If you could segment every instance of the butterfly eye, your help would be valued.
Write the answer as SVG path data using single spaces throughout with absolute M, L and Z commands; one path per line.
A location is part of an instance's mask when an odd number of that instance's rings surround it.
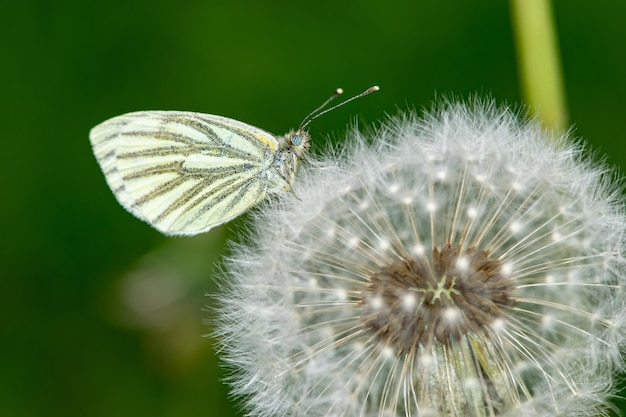
M 297 146 L 301 146 L 303 142 L 303 138 L 302 136 L 298 134 L 294 134 L 291 138 L 291 141 L 292 145 Z

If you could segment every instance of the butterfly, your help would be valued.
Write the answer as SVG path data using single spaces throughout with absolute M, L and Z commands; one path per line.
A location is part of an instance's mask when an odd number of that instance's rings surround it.
M 299 164 L 305 157 L 310 145 L 311 138 L 306 128 L 313 119 L 348 102 L 380 89 L 375 86 L 331 108 L 321 111 L 330 101 L 342 93 L 340 89 L 304 119 L 299 128 L 282 136 L 276 136 L 257 127 L 222 116 L 180 111 L 142 111 L 129 113 L 114 117 L 94 127 L 90 132 L 90 139 L 95 156 L 113 193 L 121 205 L 134 215 L 167 235 L 193 235 L 205 232 L 238 216 L 270 195 L 292 190 L 294 180 Z

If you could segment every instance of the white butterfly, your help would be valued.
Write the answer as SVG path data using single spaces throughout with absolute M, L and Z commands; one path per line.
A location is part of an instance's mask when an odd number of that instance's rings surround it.
M 109 119 L 93 128 L 89 134 L 94 153 L 116 198 L 129 211 L 167 235 L 193 235 L 207 231 L 236 217 L 271 194 L 291 190 L 299 162 L 305 155 L 311 139 L 305 128 L 315 118 L 335 107 L 319 112 L 329 101 L 343 92 L 339 88 L 334 95 L 306 118 L 299 129 L 280 137 L 239 121 L 220 116 L 180 111 L 146 111 L 129 113 Z M 341 104 L 378 90 L 373 87 Z

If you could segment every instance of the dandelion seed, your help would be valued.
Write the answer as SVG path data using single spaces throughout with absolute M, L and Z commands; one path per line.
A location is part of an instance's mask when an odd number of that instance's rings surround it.
M 614 369 L 622 365 L 620 351 L 626 328 L 626 296 L 623 291 L 625 262 L 623 257 L 626 217 L 610 171 L 583 158 L 579 147 L 566 138 L 552 140 L 534 123 L 520 123 L 510 111 L 496 109 L 492 104 L 448 105 L 421 121 L 411 115 L 388 122 L 371 139 L 378 147 L 369 149 L 358 132 L 340 167 L 308 170 L 296 191 L 258 215 L 252 247 L 238 246 L 228 264 L 219 331 L 227 358 L 234 370 L 231 380 L 235 393 L 244 397 L 251 416 L 339 417 L 508 416 L 598 416 L 606 413 Z

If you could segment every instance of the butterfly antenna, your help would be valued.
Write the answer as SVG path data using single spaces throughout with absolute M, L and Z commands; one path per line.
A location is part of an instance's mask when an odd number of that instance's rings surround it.
M 379 90 L 379 86 L 372 86 L 366 90 L 361 93 L 331 107 L 322 111 L 323 108 L 334 99 L 343 93 L 343 89 L 338 88 L 332 96 L 326 100 L 323 104 L 307 115 L 301 124 L 298 130 L 304 129 L 314 120 L 322 115 L 327 113 L 354 100 Z
M 342 94 L 343 94 L 343 89 L 341 88 L 337 88 L 333 94 L 319 106 L 314 110 L 309 113 L 303 120 L 300 126 L 299 130 L 300 130 L 316 117 L 315 114 L 321 110 L 333 100 Z

